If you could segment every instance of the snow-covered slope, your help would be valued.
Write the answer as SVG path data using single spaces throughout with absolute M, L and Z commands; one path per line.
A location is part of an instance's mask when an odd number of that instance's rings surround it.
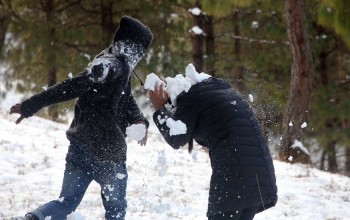
M 165 143 L 153 123 L 150 128 L 147 146 L 143 147 L 139 146 L 136 141 L 128 139 L 128 159 L 127 164 L 129 175 L 127 194 L 128 203 L 127 220 L 169 219 L 206 219 L 206 213 L 209 183 L 211 172 L 210 164 L 207 154 L 197 146 L 193 154 L 188 154 L 187 150 L 174 150 Z M 0 219 L 4 219 L 14 216 L 20 216 L 44 203 L 57 198 L 61 185 L 68 142 L 65 136 L 66 124 L 59 124 L 36 117 L 24 120 L 18 126 L 14 123 L 17 116 L 9 116 L 7 110 L 0 109 Z M 274 160 L 279 190 L 279 199 L 277 206 L 257 215 L 255 219 L 266 220 L 281 220 L 285 219 L 306 220 L 321 220 L 350 219 L 350 178 L 338 175 L 329 174 L 307 166 L 299 165 L 291 165 Z M 94 181 L 90 186 L 81 204 L 75 214 L 70 217 L 76 220 L 94 220 L 103 219 L 104 211 L 101 202 L 99 187 Z

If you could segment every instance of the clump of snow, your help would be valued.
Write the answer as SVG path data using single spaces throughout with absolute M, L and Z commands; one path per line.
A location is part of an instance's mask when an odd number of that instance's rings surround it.
M 69 78 L 73 78 L 73 74 L 70 72 L 68 75 Z
M 307 123 L 305 121 L 301 126 L 301 128 L 303 128 L 307 127 Z
M 117 178 L 119 179 L 123 179 L 127 176 L 126 175 L 121 173 L 117 173 Z
M 210 75 L 202 72 L 203 73 L 198 73 L 195 68 L 193 64 L 189 64 L 186 68 L 185 70 L 186 78 L 190 79 L 191 85 L 194 85 L 202 81 L 211 77 Z
M 133 139 L 137 141 L 141 141 L 145 136 L 146 132 L 146 126 L 143 124 L 134 124 L 126 128 L 126 134 L 128 137 Z
M 252 94 L 249 94 L 249 101 L 252 102 L 254 101 L 254 98 Z
M 259 28 L 259 23 L 257 21 L 253 21 L 251 24 L 251 26 L 254 30 L 255 29 Z
M 183 92 L 188 92 L 192 85 L 189 79 L 184 77 L 182 74 L 179 74 L 174 77 L 174 78 L 170 77 L 167 77 L 165 80 L 167 85 L 166 87 L 166 91 L 168 95 L 171 100 L 172 103 L 175 107 L 177 104 L 177 96 Z
M 290 147 L 294 148 L 298 148 L 306 154 L 309 154 L 309 152 L 305 146 L 304 147 L 303 143 L 298 140 L 295 140 L 292 146 Z
M 191 32 L 192 32 L 196 35 L 202 35 L 204 32 L 199 26 L 195 26 L 191 28 L 190 31 Z
M 292 121 L 290 121 L 289 124 L 290 127 L 294 126 L 293 125 Z
M 165 78 L 166 83 L 166 87 L 165 89 L 170 98 L 173 105 L 176 106 L 177 102 L 177 96 L 183 92 L 188 92 L 188 91 L 191 87 L 192 86 L 202 81 L 211 77 L 211 76 L 205 73 L 198 73 L 195 69 L 194 64 L 190 64 L 186 67 L 185 72 L 185 77 L 181 74 L 176 75 L 174 78 L 170 77 Z
M 174 119 L 170 118 L 169 117 L 166 121 L 166 125 L 170 128 L 169 135 L 170 133 L 170 136 L 182 134 L 186 134 L 187 130 L 187 126 L 183 122 L 179 120 L 175 121 Z
M 202 12 L 200 8 L 196 7 L 192 8 L 187 10 L 193 15 L 198 16 L 202 13 Z
M 149 90 L 154 91 L 154 90 L 156 84 L 159 86 L 163 84 L 164 86 L 164 82 L 156 75 L 157 74 L 152 73 L 148 74 L 145 81 L 144 88 Z

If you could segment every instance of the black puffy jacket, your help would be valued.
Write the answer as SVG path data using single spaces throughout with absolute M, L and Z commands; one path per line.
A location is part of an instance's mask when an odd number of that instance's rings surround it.
M 165 139 L 173 148 L 177 149 L 194 139 L 199 143 L 209 148 L 209 153 L 212 169 L 212 175 L 210 185 L 208 211 L 207 215 L 210 216 L 222 213 L 250 207 L 259 207 L 260 212 L 275 205 L 277 201 L 277 190 L 276 181 L 272 159 L 258 122 L 253 112 L 247 103 L 241 97 L 238 92 L 234 91 L 226 81 L 212 77 L 192 86 L 188 92 L 184 92 L 179 95 L 177 99 L 177 104 L 175 112 L 171 113 L 165 107 L 154 113 L 153 118 L 157 126 Z M 180 120 L 186 124 L 187 130 L 186 134 L 174 135 L 170 136 L 169 129 L 163 119 L 169 118 L 176 120 Z

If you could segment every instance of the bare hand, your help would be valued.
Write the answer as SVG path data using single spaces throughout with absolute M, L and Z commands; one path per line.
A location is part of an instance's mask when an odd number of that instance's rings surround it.
M 16 104 L 12 106 L 10 110 L 10 114 L 16 113 L 21 115 L 20 116 L 16 121 L 16 124 L 18 124 L 26 117 L 24 117 L 22 112 L 21 109 L 21 104 Z
M 155 110 L 157 111 L 163 107 L 167 102 L 169 97 L 166 91 L 164 91 L 163 85 L 162 83 L 159 87 L 157 83 L 155 86 L 155 90 L 153 91 L 150 90 L 149 93 L 150 99 Z

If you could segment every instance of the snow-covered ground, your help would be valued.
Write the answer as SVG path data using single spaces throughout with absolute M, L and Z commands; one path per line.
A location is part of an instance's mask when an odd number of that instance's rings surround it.
M 140 147 L 135 140 L 128 139 L 128 159 L 127 164 L 129 175 L 127 193 L 128 206 L 126 219 L 130 220 L 149 219 L 172 220 L 170 219 L 199 220 L 205 219 L 211 168 L 207 153 L 196 146 L 194 153 L 189 154 L 186 149 L 180 150 L 174 150 L 164 142 L 155 125 L 151 122 L 147 146 Z M 0 105 L 0 156 L 0 219 L 7 219 L 14 216 L 22 216 L 39 205 L 57 198 L 59 194 L 64 170 L 64 160 L 68 145 L 65 134 L 68 124 L 58 124 L 38 117 L 34 117 L 23 120 L 21 124 L 16 125 L 15 120 L 19 115 L 8 115 L 8 109 L 4 109 L 4 105 Z M 350 178 L 339 175 L 330 174 L 304 165 L 295 165 L 274 161 L 277 178 L 279 200 L 277 206 L 257 215 L 255 219 L 262 220 L 281 220 L 285 219 L 306 220 L 325 220 L 350 219 Z M 103 219 L 104 211 L 101 201 L 99 187 L 94 181 L 90 186 L 82 202 L 75 213 L 71 216 L 71 220 L 94 220 Z M 13 104 L 18 101 L 14 97 Z

